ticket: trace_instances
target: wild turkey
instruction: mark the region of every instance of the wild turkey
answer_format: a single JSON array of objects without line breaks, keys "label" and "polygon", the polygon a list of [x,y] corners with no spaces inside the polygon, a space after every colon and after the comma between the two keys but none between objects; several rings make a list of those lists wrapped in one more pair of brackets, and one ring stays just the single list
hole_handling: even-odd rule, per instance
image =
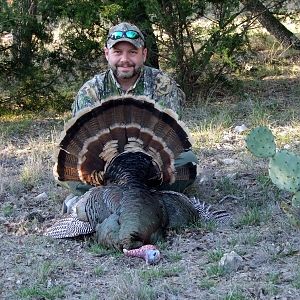
[{"label": "wild turkey", "polygon": [[228,222],[229,214],[223,211],[211,212],[210,207],[196,199],[191,199],[180,193],[169,191],[158,191],[159,186],[163,183],[173,183],[177,177],[189,176],[195,171],[188,166],[180,168],[180,174],[175,172],[174,160],[178,155],[191,147],[190,136],[184,125],[173,111],[163,109],[152,101],[144,97],[127,96],[107,99],[95,107],[86,109],[78,116],[70,121],[61,142],[57,162],[54,168],[54,173],[57,179],[61,181],[75,180],[96,186],[80,197],[75,198],[69,209],[69,215],[63,218],[47,230],[46,235],[58,238],[71,237],[96,232],[97,241],[106,246],[121,249],[130,249],[139,247],[145,244],[152,244],[163,237],[166,228],[184,226],[200,218],[207,220],[213,219],[217,222]]}]

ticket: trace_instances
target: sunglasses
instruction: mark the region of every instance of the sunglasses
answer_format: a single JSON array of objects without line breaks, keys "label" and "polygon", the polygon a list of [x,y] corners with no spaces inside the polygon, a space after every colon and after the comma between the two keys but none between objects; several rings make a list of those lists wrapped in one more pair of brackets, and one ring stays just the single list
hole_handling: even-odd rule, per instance
[{"label": "sunglasses", "polygon": [[141,38],[143,41],[143,39],[140,34],[136,31],[132,30],[127,30],[129,31],[116,31],[112,33],[108,36],[108,39],[116,40],[120,39],[124,37],[130,39],[136,39]]}]

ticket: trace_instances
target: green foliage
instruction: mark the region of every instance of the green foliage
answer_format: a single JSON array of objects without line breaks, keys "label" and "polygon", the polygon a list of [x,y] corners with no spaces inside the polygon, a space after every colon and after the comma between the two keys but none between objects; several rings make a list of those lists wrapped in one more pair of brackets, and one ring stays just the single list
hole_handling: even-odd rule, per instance
[{"label": "green foliage", "polygon": [[17,294],[22,299],[42,299],[53,300],[64,297],[64,291],[62,286],[56,286],[48,288],[44,288],[39,286],[34,286],[30,287],[25,287],[20,289]]},{"label": "green foliage", "polygon": [[[108,29],[111,25],[121,21],[128,21],[137,24],[145,34],[148,51],[148,64],[158,67],[158,57],[162,68],[172,73],[189,97],[200,85],[204,95],[208,96],[210,88],[218,81],[226,82],[224,75],[236,69],[238,65],[236,59],[247,41],[246,36],[253,21],[251,17],[241,16],[242,11],[239,10],[239,1],[235,0],[216,1],[206,0],[195,1],[185,0],[166,1],[152,0],[131,1],[127,0],[108,1],[94,0],[64,1],[52,0],[30,1],[20,0],[9,2],[4,1],[0,11],[0,33],[9,32],[13,34],[13,42],[6,45],[0,43],[0,88],[5,91],[0,96],[0,108],[7,107],[18,110],[31,110],[52,109],[60,111],[69,110],[75,92],[85,80],[101,70],[104,45]],[[72,90],[67,89],[71,82]],[[209,19],[211,23],[203,25]],[[70,92],[66,94],[64,89]]]},{"label": "green foliage", "polygon": [[7,217],[11,216],[13,214],[14,208],[13,204],[11,203],[5,203],[2,209],[3,213],[4,216]]},{"label": "green foliage", "polygon": [[89,246],[88,251],[97,256],[114,255],[112,256],[118,257],[124,254],[120,253],[122,252],[113,249],[109,249],[95,242]]},{"label": "green foliage", "polygon": [[140,271],[140,276],[144,281],[149,282],[153,281],[154,279],[168,277],[176,276],[183,271],[183,268],[175,266],[173,267],[168,268],[162,267],[157,267],[149,269],[145,269]]},{"label": "green foliage", "polygon": [[213,250],[208,253],[208,257],[210,262],[217,262],[221,259],[224,254],[224,251],[220,249],[215,249]]},{"label": "green foliage", "polygon": [[300,270],[297,270],[297,272],[293,279],[292,283],[293,287],[297,288],[295,289],[300,289]]},{"label": "green foliage", "polygon": [[251,208],[244,213],[243,214],[237,221],[236,225],[239,226],[259,226],[263,217],[263,215],[260,208],[255,206],[256,207]]},{"label": "green foliage", "polygon": [[248,298],[240,291],[235,290],[230,292],[222,299],[227,300],[245,300]]},{"label": "green foliage", "polygon": [[[212,3],[209,1],[198,1],[194,2],[186,0],[169,1],[163,2],[155,0],[151,0],[146,3],[147,11],[159,31],[158,40],[160,52],[167,54],[161,60],[166,68],[173,72],[186,93],[190,95],[196,85],[199,78],[206,83],[210,82],[209,86],[218,77],[221,71],[229,70],[235,67],[233,55],[244,43],[244,30],[236,31],[238,26],[235,22],[237,21],[238,9],[237,1],[222,1],[222,3]],[[201,20],[201,16],[208,14],[213,21],[211,25],[208,29],[193,22]]]},{"label": "green foliage", "polygon": [[211,279],[207,278],[203,278],[199,283],[199,287],[203,289],[209,289],[215,286],[216,284],[216,280]]},{"label": "green foliage", "polygon": [[177,252],[173,252],[169,251],[166,255],[167,259],[172,262],[176,262],[182,260],[182,254]]},{"label": "green foliage", "polygon": [[96,268],[95,266],[94,273],[95,275],[100,277],[101,276],[105,273],[105,271],[103,267],[99,266],[97,266]]},{"label": "green foliage", "polygon": [[0,13],[0,33],[5,31],[13,33],[13,40],[6,45],[2,46],[0,53],[0,67],[2,71],[0,74],[0,89],[4,91],[0,95],[0,109],[5,108],[11,110],[39,110],[52,109],[60,111],[69,109],[71,103],[63,98],[64,93],[59,90],[58,85],[61,85],[62,77],[62,71],[69,70],[69,65],[63,57],[60,47],[53,44],[53,25],[51,20],[43,16],[45,0],[38,3],[27,1],[14,1],[10,4],[7,4]]},{"label": "green foliage", "polygon": [[210,264],[206,270],[206,273],[209,278],[214,277],[220,277],[224,275],[225,275],[226,272],[225,272],[224,268],[220,266],[217,264],[211,264],[211,266]]}]

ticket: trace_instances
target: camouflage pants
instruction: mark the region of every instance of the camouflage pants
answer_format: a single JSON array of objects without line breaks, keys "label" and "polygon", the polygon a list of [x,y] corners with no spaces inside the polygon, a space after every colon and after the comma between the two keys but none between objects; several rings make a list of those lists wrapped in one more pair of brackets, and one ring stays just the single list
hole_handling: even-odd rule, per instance
[{"label": "camouflage pants", "polygon": [[[197,174],[197,168],[198,160],[195,154],[191,150],[181,153],[175,161],[175,167],[176,171],[179,176],[173,184],[162,184],[159,188],[159,190],[169,190],[178,192],[182,192],[195,181]],[[69,189],[74,195],[82,195],[92,187],[91,185],[85,184],[75,181],[69,181],[67,182],[59,182],[60,185],[65,187]],[[183,174],[181,176],[181,171],[183,166],[188,168],[188,174]]]}]

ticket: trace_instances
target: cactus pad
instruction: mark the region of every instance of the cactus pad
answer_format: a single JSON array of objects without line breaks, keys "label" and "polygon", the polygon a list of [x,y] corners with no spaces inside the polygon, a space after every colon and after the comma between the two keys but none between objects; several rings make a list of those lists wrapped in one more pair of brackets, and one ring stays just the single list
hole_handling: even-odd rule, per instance
[{"label": "cactus pad", "polygon": [[281,150],[276,153],[270,160],[269,165],[269,174],[272,181],[278,188],[294,193],[300,190],[300,157],[293,153],[286,150]]},{"label": "cactus pad", "polygon": [[297,192],[296,192],[292,198],[292,206],[296,208],[300,208],[300,191],[299,191]]},{"label": "cactus pad", "polygon": [[246,138],[246,144],[249,151],[254,155],[261,158],[266,158],[275,155],[276,151],[276,145],[274,139],[274,137],[270,129],[266,127],[262,126],[252,129]]}]

